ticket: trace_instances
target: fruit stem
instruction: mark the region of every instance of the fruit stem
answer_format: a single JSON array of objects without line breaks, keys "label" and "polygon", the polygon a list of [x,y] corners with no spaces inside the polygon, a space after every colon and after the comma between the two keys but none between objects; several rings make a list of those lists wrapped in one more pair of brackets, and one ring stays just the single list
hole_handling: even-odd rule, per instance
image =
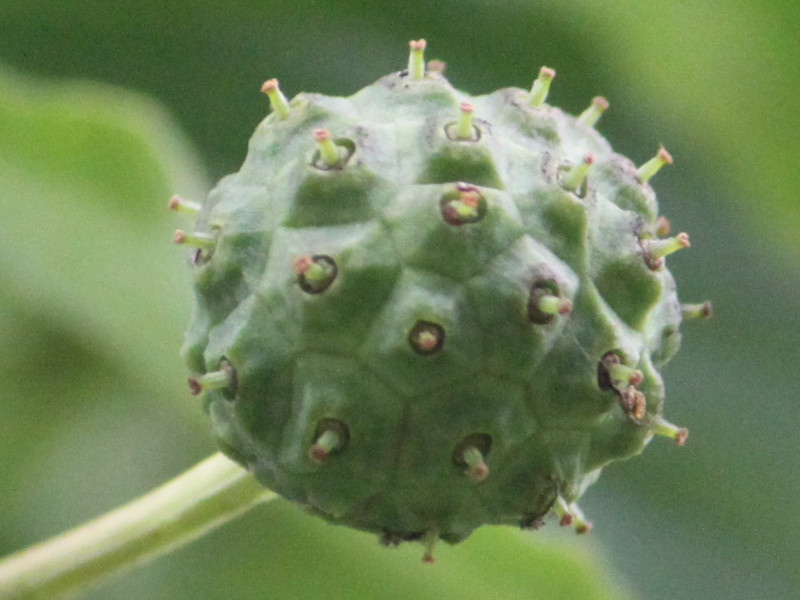
[{"label": "fruit stem", "polygon": [[274,499],[276,495],[263,487],[244,469],[220,453],[216,453],[172,480],[147,494],[88,523],[4,558],[0,563],[0,600],[25,600],[66,598],[85,590],[110,576],[143,564],[159,556],[184,545],[245,512],[257,504]]}]

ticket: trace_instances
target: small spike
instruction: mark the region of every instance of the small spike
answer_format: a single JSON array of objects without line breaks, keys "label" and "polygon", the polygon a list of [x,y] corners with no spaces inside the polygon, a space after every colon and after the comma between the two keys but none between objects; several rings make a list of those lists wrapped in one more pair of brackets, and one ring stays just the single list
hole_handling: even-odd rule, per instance
[{"label": "small spike", "polygon": [[657,173],[663,166],[673,163],[673,158],[665,148],[661,147],[655,156],[638,168],[637,175],[642,183],[647,183],[651,177]]},{"label": "small spike", "polygon": [[572,309],[572,302],[568,299],[553,295],[541,295],[536,302],[536,308],[542,313],[550,315],[559,315],[563,316],[569,314]]},{"label": "small spike", "polygon": [[435,59],[427,62],[427,70],[429,74],[433,74],[442,75],[446,68],[446,63],[441,60]]},{"label": "small spike", "polygon": [[687,233],[682,232],[670,238],[654,239],[642,239],[641,243],[648,256],[657,259],[662,258],[679,250],[691,246],[689,237]]},{"label": "small spike", "polygon": [[664,216],[659,216],[656,220],[654,230],[655,235],[659,237],[664,237],[669,235],[670,230],[671,226],[669,220]]},{"label": "small spike", "polygon": [[197,395],[204,391],[227,388],[233,394],[235,393],[236,381],[236,372],[228,360],[221,361],[219,370],[206,373],[196,377],[192,377],[188,379],[189,386],[193,395]]},{"label": "small spike", "polygon": [[456,197],[453,192],[448,192],[443,195],[440,206],[442,217],[449,224],[458,226],[479,221],[483,218],[486,209],[485,202],[482,195],[477,187],[467,184],[458,184],[455,193]]},{"label": "small spike", "polygon": [[533,107],[538,107],[545,104],[548,96],[551,83],[556,74],[555,70],[544,66],[540,70],[537,78],[533,83],[530,93],[530,99],[529,104]]},{"label": "small spike", "polygon": [[289,116],[290,112],[289,104],[286,98],[280,90],[278,80],[273,78],[264,82],[261,88],[262,93],[266,94],[270,101],[271,108],[280,119],[285,119]]},{"label": "small spike", "polygon": [[583,184],[595,160],[595,155],[590,152],[585,155],[580,163],[570,168],[564,175],[561,181],[561,187],[567,191],[576,192]]},{"label": "small spike", "polygon": [[297,281],[302,290],[310,294],[316,294],[325,291],[333,282],[337,275],[338,269],[334,260],[330,257],[326,255],[303,255],[294,259],[293,269],[297,275]]},{"label": "small spike", "polygon": [[408,337],[409,342],[413,350],[419,354],[432,354],[439,351],[443,346],[445,338],[445,332],[441,325],[425,321],[418,321],[410,331]]},{"label": "small spike", "polygon": [[184,244],[202,249],[206,249],[214,247],[217,241],[216,236],[210,234],[198,232],[189,233],[179,229],[175,231],[173,239],[176,244]]},{"label": "small spike", "polygon": [[621,390],[619,396],[619,403],[625,413],[637,424],[641,424],[641,420],[645,417],[646,411],[646,396],[632,385],[628,385],[625,389]]},{"label": "small spike", "polygon": [[659,416],[653,422],[651,429],[653,434],[671,438],[680,446],[684,445],[688,436],[688,428],[678,427]]},{"label": "small spike", "polygon": [[185,200],[177,195],[173,195],[168,202],[169,209],[175,211],[195,215],[199,213],[202,209],[201,205],[197,203]]},{"label": "small spike", "polygon": [[490,472],[489,468],[486,464],[484,455],[478,447],[474,446],[469,446],[461,452],[461,460],[467,467],[466,472],[472,481],[476,482],[480,482],[487,478]]},{"label": "small spike", "polygon": [[561,296],[556,283],[552,280],[536,280],[532,286],[528,304],[528,317],[532,322],[541,325],[549,324],[558,315],[564,316],[570,313],[572,309],[572,304],[569,299]]},{"label": "small spike", "polygon": [[575,502],[568,505],[573,519],[573,527],[575,528],[576,534],[584,534],[590,532],[593,526],[592,522],[587,520],[583,512]]},{"label": "small spike", "polygon": [[424,51],[426,46],[426,39],[415,40],[409,41],[410,52],[408,68],[409,77],[415,81],[422,80],[425,75]]},{"label": "small spike", "polygon": [[319,435],[309,449],[309,456],[314,462],[321,463],[328,459],[332,453],[341,448],[342,442],[341,435],[335,429],[326,429]]},{"label": "small spike", "polygon": [[349,157],[347,150],[343,147],[336,144],[331,138],[330,132],[326,129],[315,129],[313,134],[317,144],[320,159],[326,168],[338,168],[343,166]]},{"label": "small spike", "polygon": [[552,509],[559,519],[559,524],[562,526],[571,526],[573,522],[573,517],[568,504],[564,498],[558,495],[555,502],[553,505]]},{"label": "small spike", "polygon": [[618,362],[611,362],[606,365],[607,367],[608,373],[614,387],[616,387],[621,384],[625,384],[635,386],[639,385],[643,379],[643,373],[639,370]]},{"label": "small spike", "polygon": [[467,102],[461,102],[459,106],[460,110],[460,114],[459,119],[453,129],[453,133],[456,140],[463,141],[475,141],[480,138],[477,129],[473,123],[473,118],[474,106]]},{"label": "small spike", "polygon": [[706,302],[695,304],[681,304],[681,310],[684,318],[711,318],[713,311],[712,301],[704,301]]},{"label": "small spike", "polygon": [[430,564],[435,562],[434,554],[434,550],[439,538],[438,530],[434,528],[425,532],[421,540],[425,549],[422,562]]},{"label": "small spike", "polygon": [[598,96],[593,99],[589,107],[578,117],[578,121],[589,127],[594,127],[602,115],[609,107],[609,102],[603,97]]}]

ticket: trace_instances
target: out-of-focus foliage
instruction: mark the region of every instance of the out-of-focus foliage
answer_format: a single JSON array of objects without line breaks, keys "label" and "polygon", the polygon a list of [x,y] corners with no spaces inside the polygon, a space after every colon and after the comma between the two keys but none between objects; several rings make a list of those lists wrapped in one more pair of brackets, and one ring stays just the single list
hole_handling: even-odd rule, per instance
[{"label": "out-of-focus foliage", "polygon": [[[219,598],[303,597],[326,589],[329,596],[444,597],[606,597],[586,584],[597,572],[574,566],[603,544],[607,568],[642,598],[795,599],[799,589],[800,521],[792,507],[800,492],[800,439],[794,425],[800,419],[798,353],[800,278],[798,176],[791,159],[800,151],[800,119],[793,103],[800,84],[799,4],[785,0],[712,0],[696,3],[425,0],[400,3],[230,0],[215,3],[10,0],[0,4],[0,59],[33,74],[105,80],[162,100],[198,148],[212,179],[239,167],[249,134],[267,110],[259,83],[276,75],[289,95],[303,90],[345,95],[404,64],[407,40],[428,37],[430,56],[448,60],[448,76],[457,86],[479,94],[506,85],[528,86],[542,63],[558,69],[550,100],[578,113],[593,95],[605,94],[612,105],[598,127],[620,151],[642,162],[663,142],[677,160],[652,180],[673,229],[690,231],[694,247],[669,259],[685,301],[715,300],[713,321],[686,323],[684,348],[666,371],[668,417],[692,431],[684,449],[656,440],[639,459],[609,468],[582,503],[597,527],[590,537],[574,540],[552,523],[534,536],[503,529],[482,531],[461,547],[443,549],[437,567],[421,569],[417,547],[383,551],[367,536],[324,525],[286,505],[274,504],[91,597],[102,598]],[[35,86],[4,74],[0,95],[0,410],[0,551],[9,551],[119,504],[194,463],[212,450],[196,401],[187,396],[177,350],[190,303],[184,254],[169,243],[175,216],[162,209],[170,192],[199,197],[207,183],[197,162],[161,111],[140,98],[99,88]],[[551,574],[572,564],[572,578]]]}]

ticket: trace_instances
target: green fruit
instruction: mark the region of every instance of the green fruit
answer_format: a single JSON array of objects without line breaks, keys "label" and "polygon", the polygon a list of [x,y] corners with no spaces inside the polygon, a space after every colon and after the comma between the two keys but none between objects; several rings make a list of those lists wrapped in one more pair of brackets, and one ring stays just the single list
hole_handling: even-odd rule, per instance
[{"label": "green fruit", "polygon": [[263,85],[274,111],[254,132],[242,170],[222,180],[201,207],[174,197],[172,207],[200,214],[195,234],[178,233],[175,240],[198,247],[193,257],[196,304],[184,347],[194,393],[202,392],[219,446],[267,486],[330,521],[381,534],[386,544],[421,538],[430,550],[436,539],[458,542],[484,523],[538,527],[550,512],[582,531],[590,527],[575,502],[606,464],[638,454],[656,433],[683,443],[687,432],[662,418],[664,388],[659,370],[678,349],[681,317],[703,311],[681,305],[663,257],[689,243],[685,233],[669,238],[648,179],[671,159],[664,149],[640,168],[616,153],[593,127],[608,103],[600,97],[577,119],[545,103],[553,71],[544,67],[530,92],[513,87],[475,98],[455,90],[441,74],[441,64],[424,66],[421,41],[412,43],[409,69],[387,76],[346,99],[304,93],[287,102],[274,79]]}]

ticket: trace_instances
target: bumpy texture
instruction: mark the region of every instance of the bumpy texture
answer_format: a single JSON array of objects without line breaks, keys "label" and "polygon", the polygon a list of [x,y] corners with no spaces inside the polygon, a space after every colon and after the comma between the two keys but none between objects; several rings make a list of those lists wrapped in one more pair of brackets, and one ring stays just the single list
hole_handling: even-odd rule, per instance
[{"label": "bumpy texture", "polygon": [[550,510],[582,532],[588,527],[575,502],[606,464],[638,454],[655,433],[683,441],[687,433],[661,418],[664,388],[658,369],[677,351],[682,308],[663,256],[689,242],[684,234],[662,240],[667,228],[647,179],[670,158],[664,151],[640,169],[614,151],[592,126],[607,104],[599,97],[581,117],[570,116],[544,102],[553,71],[544,68],[531,92],[513,88],[474,98],[454,89],[441,74],[441,65],[422,66],[421,42],[414,42],[408,70],[391,74],[348,98],[302,93],[287,103],[273,79],[264,86],[274,110],[256,129],[241,171],[222,180],[200,208],[176,198],[172,207],[199,212],[196,234],[177,233],[176,240],[198,246],[193,258],[197,307],[184,346],[194,392],[202,392],[221,449],[253,472],[262,483],[333,522],[379,533],[387,544],[409,539],[460,541],[485,522],[537,527]]}]

